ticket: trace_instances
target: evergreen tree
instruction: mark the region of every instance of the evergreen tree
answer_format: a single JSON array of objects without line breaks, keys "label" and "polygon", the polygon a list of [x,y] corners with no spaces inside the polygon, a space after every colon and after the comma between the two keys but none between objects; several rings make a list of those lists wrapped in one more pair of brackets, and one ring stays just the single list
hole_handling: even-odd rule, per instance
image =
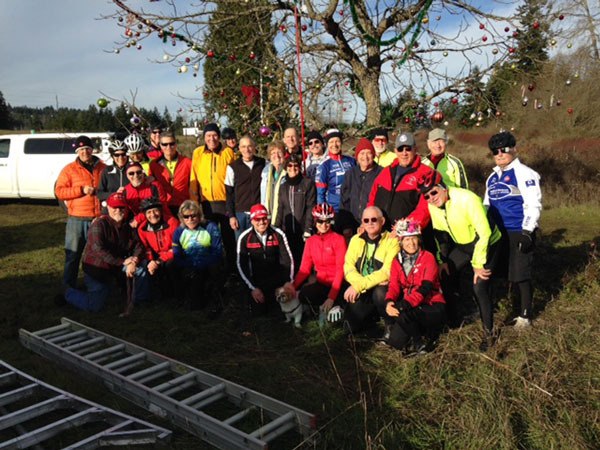
[{"label": "evergreen tree", "polygon": [[6,103],[2,92],[0,90],[0,129],[12,129],[13,125],[13,120],[10,111],[10,106]]},{"label": "evergreen tree", "polygon": [[491,114],[491,106],[488,100],[481,74],[479,68],[475,66],[466,81],[464,90],[465,94],[462,99],[457,109],[457,119],[462,126],[469,127],[478,123],[482,125],[486,123],[489,109]]}]

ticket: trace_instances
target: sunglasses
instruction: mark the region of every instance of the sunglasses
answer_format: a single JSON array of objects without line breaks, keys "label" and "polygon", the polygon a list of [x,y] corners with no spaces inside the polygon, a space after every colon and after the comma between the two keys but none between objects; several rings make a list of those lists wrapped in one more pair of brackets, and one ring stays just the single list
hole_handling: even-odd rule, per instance
[{"label": "sunglasses", "polygon": [[127,175],[130,176],[139,176],[143,174],[143,171],[131,171],[133,172],[128,172]]},{"label": "sunglasses", "polygon": [[329,219],[316,219],[316,223],[319,224],[331,224],[331,223]]},{"label": "sunglasses", "polygon": [[295,163],[291,163],[293,164],[289,164],[285,167],[290,168],[294,168],[299,169],[300,167],[300,165]]},{"label": "sunglasses", "polygon": [[187,220],[187,219],[198,218],[198,214],[187,214],[189,215],[183,214],[182,217]]},{"label": "sunglasses", "polygon": [[321,143],[322,142],[316,139],[314,140],[312,140],[308,142],[309,146],[316,145],[317,143]]},{"label": "sunglasses", "polygon": [[177,145],[176,142],[172,142],[162,143],[162,142],[159,144],[163,147],[175,147]]},{"label": "sunglasses", "polygon": [[374,138],[373,140],[376,142],[387,143],[388,141],[388,139],[386,138]]},{"label": "sunglasses", "polygon": [[367,224],[370,223],[376,223],[380,220],[379,219],[378,217],[372,217],[368,218],[364,218],[362,219],[363,223]]},{"label": "sunglasses", "polygon": [[425,200],[429,200],[431,198],[435,197],[439,194],[439,190],[435,189],[432,190],[425,194],[424,195]]},{"label": "sunglasses", "polygon": [[505,153],[503,154],[510,153],[511,149],[511,147],[502,147],[504,148],[500,148],[492,149],[491,151],[494,156],[498,155],[500,153]]},{"label": "sunglasses", "polygon": [[259,218],[251,219],[257,222],[267,222],[268,220],[268,218],[266,217],[263,217]]},{"label": "sunglasses", "polygon": [[160,134],[161,132],[161,130],[153,130],[152,129],[151,134]]},{"label": "sunglasses", "polygon": [[114,158],[127,157],[126,153],[122,153],[116,154],[116,152],[113,156]]},{"label": "sunglasses", "polygon": [[405,146],[404,147],[396,148],[396,152],[402,153],[403,152],[412,152],[414,148]]}]

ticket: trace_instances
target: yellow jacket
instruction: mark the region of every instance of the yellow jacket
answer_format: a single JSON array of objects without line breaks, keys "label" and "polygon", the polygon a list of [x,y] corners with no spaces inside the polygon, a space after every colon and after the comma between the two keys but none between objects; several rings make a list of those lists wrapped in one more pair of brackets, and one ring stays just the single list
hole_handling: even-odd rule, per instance
[{"label": "yellow jacket", "polygon": [[375,162],[380,166],[382,167],[386,167],[392,164],[396,158],[396,154],[395,153],[387,149],[379,155],[374,158]]},{"label": "yellow jacket", "polygon": [[194,150],[192,158],[192,163],[190,175],[190,198],[199,202],[206,201],[212,202],[217,201],[226,201],[225,179],[227,166],[236,158],[232,149],[226,146],[222,146],[219,152],[215,152],[205,149],[205,146],[200,146]]},{"label": "yellow jacket", "polygon": [[[481,198],[469,190],[450,187],[448,191],[448,199],[442,209],[430,204],[428,206],[434,231],[440,231],[448,233],[453,242],[460,245],[474,244],[471,263],[473,268],[483,268],[486,262],[488,246],[493,244],[500,240],[501,234],[499,230],[495,225],[491,229],[487,216],[486,211]],[[438,255],[438,259],[445,255]]]},{"label": "yellow jacket", "polygon": [[400,249],[398,240],[385,230],[377,243],[373,256],[373,267],[374,271],[368,275],[362,275],[362,267],[365,260],[367,247],[366,232],[359,235],[354,235],[351,239],[346,254],[344,264],[344,274],[345,278],[357,292],[362,293],[384,282],[389,281],[391,265],[393,261]]}]

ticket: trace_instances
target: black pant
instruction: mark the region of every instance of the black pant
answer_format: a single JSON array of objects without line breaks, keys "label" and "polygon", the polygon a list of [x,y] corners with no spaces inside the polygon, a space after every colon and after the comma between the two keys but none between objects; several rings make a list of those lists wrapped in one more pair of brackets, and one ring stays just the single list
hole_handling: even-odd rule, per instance
[{"label": "black pant", "polygon": [[[306,284],[302,286],[299,292],[299,299],[304,303],[308,304],[313,314],[318,315],[320,306],[324,303],[328,296],[331,286],[316,282],[314,283]],[[339,293],[336,299],[334,299],[334,305],[341,305],[342,296],[345,289],[341,288]]]},{"label": "black pant", "polygon": [[380,315],[379,311],[382,303],[385,303],[385,297],[387,290],[387,286],[377,286],[361,294],[356,303],[347,303],[344,312],[344,320],[349,332],[355,333],[375,324],[379,319]]},{"label": "black pant", "polygon": [[420,339],[422,335],[431,338],[436,338],[439,334],[443,325],[445,316],[445,305],[442,303],[434,303],[430,305],[422,305],[408,310],[402,311],[398,317],[394,317],[390,332],[390,336],[388,340],[388,344],[393,347],[402,350],[408,347],[410,343]]},{"label": "black pant", "polygon": [[219,224],[225,253],[226,267],[226,272],[237,274],[236,257],[236,243],[235,234],[230,225],[229,218],[226,214],[225,207],[225,202],[218,201],[212,202],[204,201],[202,204],[203,211],[206,218]]},{"label": "black pant", "polygon": [[193,311],[209,306],[214,309],[222,309],[222,304],[221,293],[223,286],[222,271],[219,265],[215,265],[204,269],[186,268],[181,271],[181,277],[177,291],[179,297],[183,299]]}]

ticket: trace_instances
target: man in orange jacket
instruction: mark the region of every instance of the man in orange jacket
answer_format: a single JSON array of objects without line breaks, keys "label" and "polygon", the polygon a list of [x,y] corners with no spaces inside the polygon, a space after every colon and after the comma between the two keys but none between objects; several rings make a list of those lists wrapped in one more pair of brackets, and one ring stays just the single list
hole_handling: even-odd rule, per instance
[{"label": "man in orange jacket", "polygon": [[101,207],[97,192],[102,172],[105,167],[104,163],[97,157],[93,155],[93,143],[89,137],[82,135],[77,138],[73,144],[77,157],[75,161],[65,166],[59,175],[55,185],[55,194],[58,199],[65,202],[68,214],[65,237],[65,259],[63,283],[65,288],[69,287],[76,288],[78,272],[81,256],[87,240],[88,229],[93,219],[101,214]]}]

